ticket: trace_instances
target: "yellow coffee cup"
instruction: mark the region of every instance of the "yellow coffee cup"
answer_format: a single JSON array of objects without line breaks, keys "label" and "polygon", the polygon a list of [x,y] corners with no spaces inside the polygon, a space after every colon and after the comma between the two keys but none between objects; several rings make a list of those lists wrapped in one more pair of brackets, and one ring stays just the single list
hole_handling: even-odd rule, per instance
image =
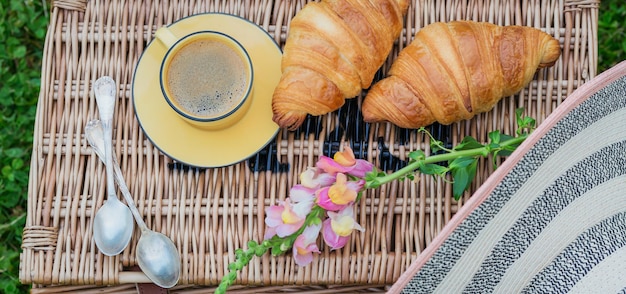
[{"label": "yellow coffee cup", "polygon": [[176,36],[165,26],[156,31],[155,37],[167,50],[160,67],[160,84],[164,98],[171,107],[183,119],[194,126],[206,129],[219,129],[226,128],[237,122],[247,112],[252,99],[253,83],[253,66],[247,51],[237,40],[225,34],[214,31],[200,31],[182,36]]}]

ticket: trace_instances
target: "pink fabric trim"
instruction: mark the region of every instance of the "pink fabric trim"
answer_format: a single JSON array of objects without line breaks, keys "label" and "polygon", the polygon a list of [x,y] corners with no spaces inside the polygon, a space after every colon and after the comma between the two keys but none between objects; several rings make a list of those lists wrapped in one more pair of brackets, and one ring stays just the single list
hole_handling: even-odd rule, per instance
[{"label": "pink fabric trim", "polygon": [[546,119],[504,162],[469,199],[451,219],[442,230],[400,277],[389,290],[388,293],[399,293],[419,270],[432,256],[458,225],[479,205],[488,197],[496,186],[521,159],[539,139],[543,137],[550,129],[568,113],[577,106],[595,93],[626,74],[626,61],[624,61],[599,75],[581,86],[576,90],[561,104]]}]

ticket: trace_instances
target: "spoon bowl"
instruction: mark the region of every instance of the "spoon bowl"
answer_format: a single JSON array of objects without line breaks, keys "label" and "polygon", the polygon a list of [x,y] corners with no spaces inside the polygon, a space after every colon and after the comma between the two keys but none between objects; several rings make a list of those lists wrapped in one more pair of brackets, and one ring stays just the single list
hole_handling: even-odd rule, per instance
[{"label": "spoon bowl", "polygon": [[179,279],[180,265],[180,258],[177,250],[172,241],[166,236],[160,233],[149,230],[144,230],[138,243],[136,253],[138,265],[151,280],[161,287],[166,288],[170,288],[177,284]]},{"label": "spoon bowl", "polygon": [[[159,286],[165,288],[170,288],[178,283],[180,272],[180,256],[174,243],[166,236],[158,232],[154,232],[147,227],[135,205],[124,179],[119,166],[114,159],[111,164],[114,172],[115,178],[127,204],[137,224],[141,231],[141,236],[137,245],[136,254],[139,266],[149,279]],[[103,133],[103,128],[100,120],[89,121],[85,130],[87,139],[90,145],[101,160],[104,160],[103,148],[104,144]]]},{"label": "spoon bowl", "polygon": [[126,206],[116,198],[109,198],[105,204],[101,206],[96,214],[93,227],[94,233],[94,239],[99,250],[105,255],[112,256],[119,254],[126,248],[129,243],[133,233],[132,216]]}]

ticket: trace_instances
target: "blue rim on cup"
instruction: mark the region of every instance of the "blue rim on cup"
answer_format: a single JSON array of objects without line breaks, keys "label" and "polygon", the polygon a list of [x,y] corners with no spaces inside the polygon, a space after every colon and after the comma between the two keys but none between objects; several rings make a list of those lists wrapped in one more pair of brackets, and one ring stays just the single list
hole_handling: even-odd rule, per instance
[{"label": "blue rim on cup", "polygon": [[[184,120],[194,126],[206,129],[218,129],[225,128],[235,123],[244,116],[248,110],[253,93],[253,88],[254,72],[251,59],[247,51],[237,40],[226,34],[215,31],[199,31],[191,33],[180,38],[172,34],[165,26],[156,30],[155,37],[168,49],[161,63],[159,77],[161,90],[165,99],[171,108]],[[187,45],[198,40],[205,40],[207,39],[218,40],[235,50],[244,63],[246,70],[245,90],[241,96],[236,98],[238,101],[228,110],[224,113],[214,116],[206,116],[208,117],[197,116],[185,110],[176,103],[171,97],[172,95],[168,92],[164,76],[166,69],[169,65],[174,55]]]}]

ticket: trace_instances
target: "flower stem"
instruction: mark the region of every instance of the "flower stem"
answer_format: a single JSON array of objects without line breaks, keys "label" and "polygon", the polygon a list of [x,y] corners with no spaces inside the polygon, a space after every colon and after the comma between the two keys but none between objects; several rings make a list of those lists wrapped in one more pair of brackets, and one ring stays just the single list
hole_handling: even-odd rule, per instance
[{"label": "flower stem", "polygon": [[250,261],[254,256],[262,256],[273,246],[267,239],[260,244],[255,241],[249,241],[247,250],[238,249],[235,253],[236,258],[234,262],[230,263],[228,267],[228,272],[222,279],[218,287],[216,288],[215,293],[225,293],[228,287],[233,284],[237,277],[237,272],[243,269]]},{"label": "flower stem", "polygon": [[320,222],[320,217],[325,213],[324,209],[316,205],[315,205],[312,210],[307,216],[303,225],[298,231],[291,235],[281,238],[277,236],[269,240],[265,240],[260,244],[255,241],[248,241],[248,250],[237,249],[235,253],[235,261],[229,264],[228,269],[228,273],[224,275],[218,287],[216,288],[215,293],[225,293],[228,287],[234,283],[237,277],[237,272],[242,270],[247,265],[255,255],[259,257],[272,250],[274,255],[282,254],[291,248],[297,236],[301,235],[306,227],[316,222]]},{"label": "flower stem", "polygon": [[[449,161],[461,157],[473,157],[477,156],[486,157],[494,151],[488,146],[483,146],[481,147],[464,150],[453,150],[447,153],[439,154],[427,157],[422,160],[412,161],[406,166],[392,173],[382,176],[377,177],[375,182],[367,182],[364,187],[366,189],[372,188],[374,186],[379,186],[404,177],[408,174],[413,173],[423,164],[428,164]],[[517,137],[510,139],[499,144],[499,149],[501,150],[506,147],[522,143],[527,138],[527,134],[524,134]]]}]

